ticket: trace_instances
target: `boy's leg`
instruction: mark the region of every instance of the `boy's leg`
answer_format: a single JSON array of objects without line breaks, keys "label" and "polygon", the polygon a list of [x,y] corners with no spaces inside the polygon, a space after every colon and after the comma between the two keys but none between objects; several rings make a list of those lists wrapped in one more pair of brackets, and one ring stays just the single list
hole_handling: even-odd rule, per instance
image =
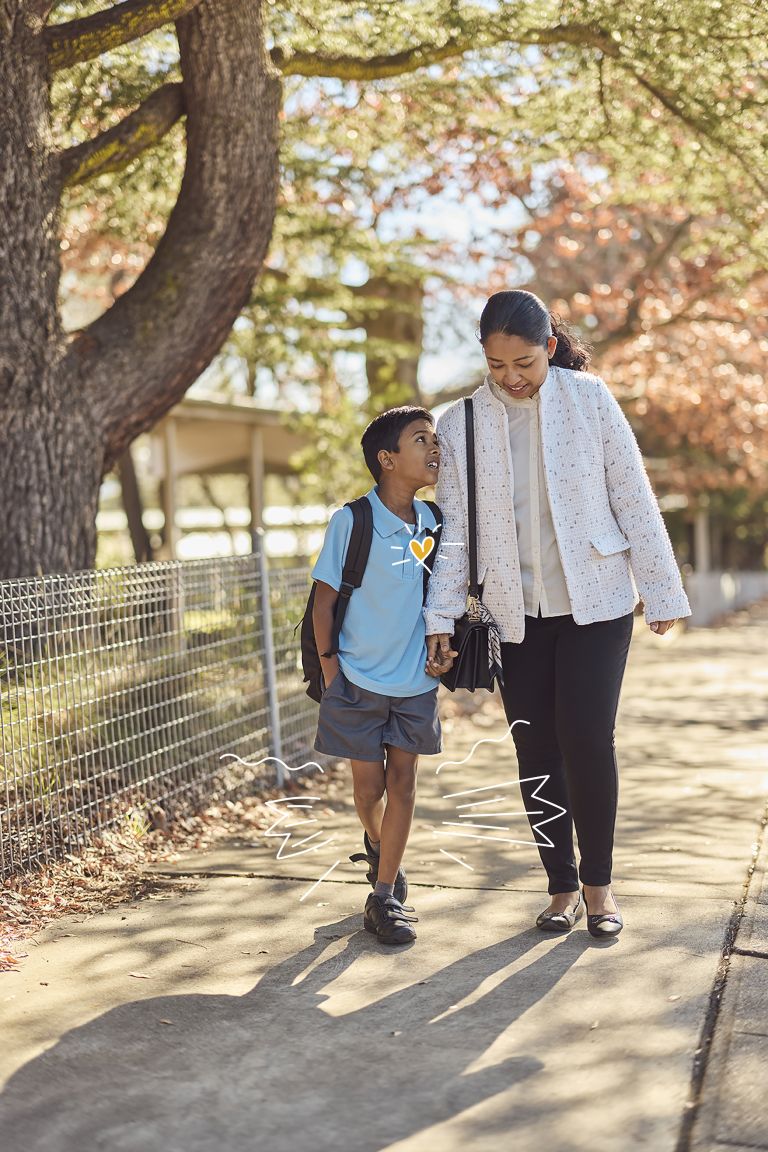
[{"label": "boy's leg", "polygon": [[415,803],[418,756],[399,748],[388,745],[385,777],[387,800],[381,827],[381,843],[378,874],[379,882],[393,885],[403,858],[411,827]]},{"label": "boy's leg", "polygon": [[352,768],[354,803],[360,820],[370,840],[377,844],[381,839],[381,832],[384,813],[385,774],[383,761],[378,762],[356,760],[350,760]]}]

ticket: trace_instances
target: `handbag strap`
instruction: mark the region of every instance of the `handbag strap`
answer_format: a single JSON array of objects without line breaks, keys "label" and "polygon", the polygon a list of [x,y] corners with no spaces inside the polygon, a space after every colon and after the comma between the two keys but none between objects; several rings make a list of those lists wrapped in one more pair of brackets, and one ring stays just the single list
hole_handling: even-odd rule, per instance
[{"label": "handbag strap", "polygon": [[464,397],[465,417],[467,474],[468,492],[468,541],[469,563],[469,596],[478,599],[482,598],[482,588],[478,583],[477,560],[476,488],[475,469],[475,452],[473,403],[470,397]]}]

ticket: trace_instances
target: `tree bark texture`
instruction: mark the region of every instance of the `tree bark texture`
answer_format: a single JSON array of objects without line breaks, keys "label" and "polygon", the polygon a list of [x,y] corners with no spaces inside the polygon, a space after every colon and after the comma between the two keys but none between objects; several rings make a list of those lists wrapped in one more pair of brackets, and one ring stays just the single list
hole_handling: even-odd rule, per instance
[{"label": "tree bark texture", "polygon": [[14,0],[2,0],[9,17],[0,33],[0,512],[0,578],[90,568],[95,558],[95,519],[101,478],[138,434],[152,427],[181,397],[218,351],[248,297],[270,241],[277,191],[280,82],[265,50],[261,0],[204,0],[178,22],[187,131],[187,161],[180,194],[155,255],[138,281],[102,316],[67,343],[58,322],[58,205],[63,173],[49,134],[49,78],[43,31],[27,25]]}]

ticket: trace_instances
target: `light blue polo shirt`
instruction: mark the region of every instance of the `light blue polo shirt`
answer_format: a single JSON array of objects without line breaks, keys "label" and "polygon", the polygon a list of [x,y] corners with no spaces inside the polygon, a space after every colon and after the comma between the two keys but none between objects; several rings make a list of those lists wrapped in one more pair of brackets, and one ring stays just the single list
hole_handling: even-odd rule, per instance
[{"label": "light blue polo shirt", "polygon": [[[383,504],[374,488],[367,495],[373,510],[373,533],[370,553],[361,586],[352,593],[340,635],[338,664],[346,678],[361,688],[384,695],[405,697],[423,694],[437,687],[438,681],[425,672],[426,656],[425,622],[422,611],[424,569],[410,550],[411,539],[423,543],[426,528],[435,528],[435,520],[428,506],[422,501],[414,499],[413,507],[422,527],[406,524]],[[338,590],[341,584],[342,568],[353,526],[353,513],[344,506],[332,515],[312,577]]]}]

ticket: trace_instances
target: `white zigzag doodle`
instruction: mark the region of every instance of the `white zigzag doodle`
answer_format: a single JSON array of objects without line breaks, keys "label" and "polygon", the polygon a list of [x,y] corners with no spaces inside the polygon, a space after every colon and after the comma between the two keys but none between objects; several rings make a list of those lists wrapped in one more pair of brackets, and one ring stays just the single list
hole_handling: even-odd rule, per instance
[{"label": "white zigzag doodle", "polygon": [[[455,805],[459,808],[485,809],[481,812],[460,813],[457,821],[444,820],[441,824],[453,828],[479,829],[478,832],[433,830],[434,835],[449,836],[539,847],[553,847],[553,842],[542,829],[543,825],[566,814],[566,809],[541,795],[541,791],[551,777],[548,773],[540,776],[511,780],[443,795],[443,799],[454,799],[488,791],[501,792],[491,797]],[[523,816],[545,816],[545,810],[499,811],[483,807],[503,802],[512,798],[502,791],[507,787],[537,782],[537,786],[531,794],[531,800],[536,800],[557,811],[531,826],[536,839],[520,839],[495,835],[487,835],[486,832],[510,832],[511,826],[493,823],[472,823],[478,816],[483,820]],[[511,733],[516,724],[529,724],[528,720],[515,720],[508,728],[503,736],[498,738],[484,738],[476,742],[468,754],[461,761],[444,761],[436,767],[436,775],[446,766],[458,767],[467,763],[479,746],[485,743],[497,744],[503,742]],[[468,820],[462,825],[461,820]]]},{"label": "white zigzag doodle", "polygon": [[[302,796],[299,800],[292,798],[274,798],[267,801],[267,807],[280,814],[263,836],[268,837],[282,837],[282,842],[276,854],[278,860],[285,859],[284,851],[292,837],[294,829],[304,824],[317,822],[316,818],[312,817],[287,824],[280,830],[280,826],[286,819],[290,820],[293,812],[297,810],[312,811],[312,802],[322,798],[317,796]],[[305,845],[323,833],[318,831],[296,842],[287,855],[290,858],[310,852],[319,851],[335,843],[335,838],[331,837],[313,845],[296,850],[301,845]],[[335,869],[341,863],[341,859],[337,859],[310,887],[298,900],[302,903]],[[279,805],[286,805],[281,811]]]},{"label": "white zigzag doodle", "polygon": [[[267,807],[278,814],[276,819],[264,834],[265,837],[282,837],[282,842],[276,853],[276,858],[280,860],[285,859],[285,849],[293,835],[293,829],[309,823],[317,823],[317,817],[302,819],[286,825],[282,830],[278,830],[286,820],[291,820],[293,813],[299,810],[312,811],[312,803],[304,802],[323,799],[318,796],[303,796],[299,799],[291,797],[274,798],[267,801]],[[288,852],[290,858],[310,852],[317,851],[335,842],[334,836],[298,851],[298,846],[307,844],[323,833],[318,831],[295,842]]]}]

